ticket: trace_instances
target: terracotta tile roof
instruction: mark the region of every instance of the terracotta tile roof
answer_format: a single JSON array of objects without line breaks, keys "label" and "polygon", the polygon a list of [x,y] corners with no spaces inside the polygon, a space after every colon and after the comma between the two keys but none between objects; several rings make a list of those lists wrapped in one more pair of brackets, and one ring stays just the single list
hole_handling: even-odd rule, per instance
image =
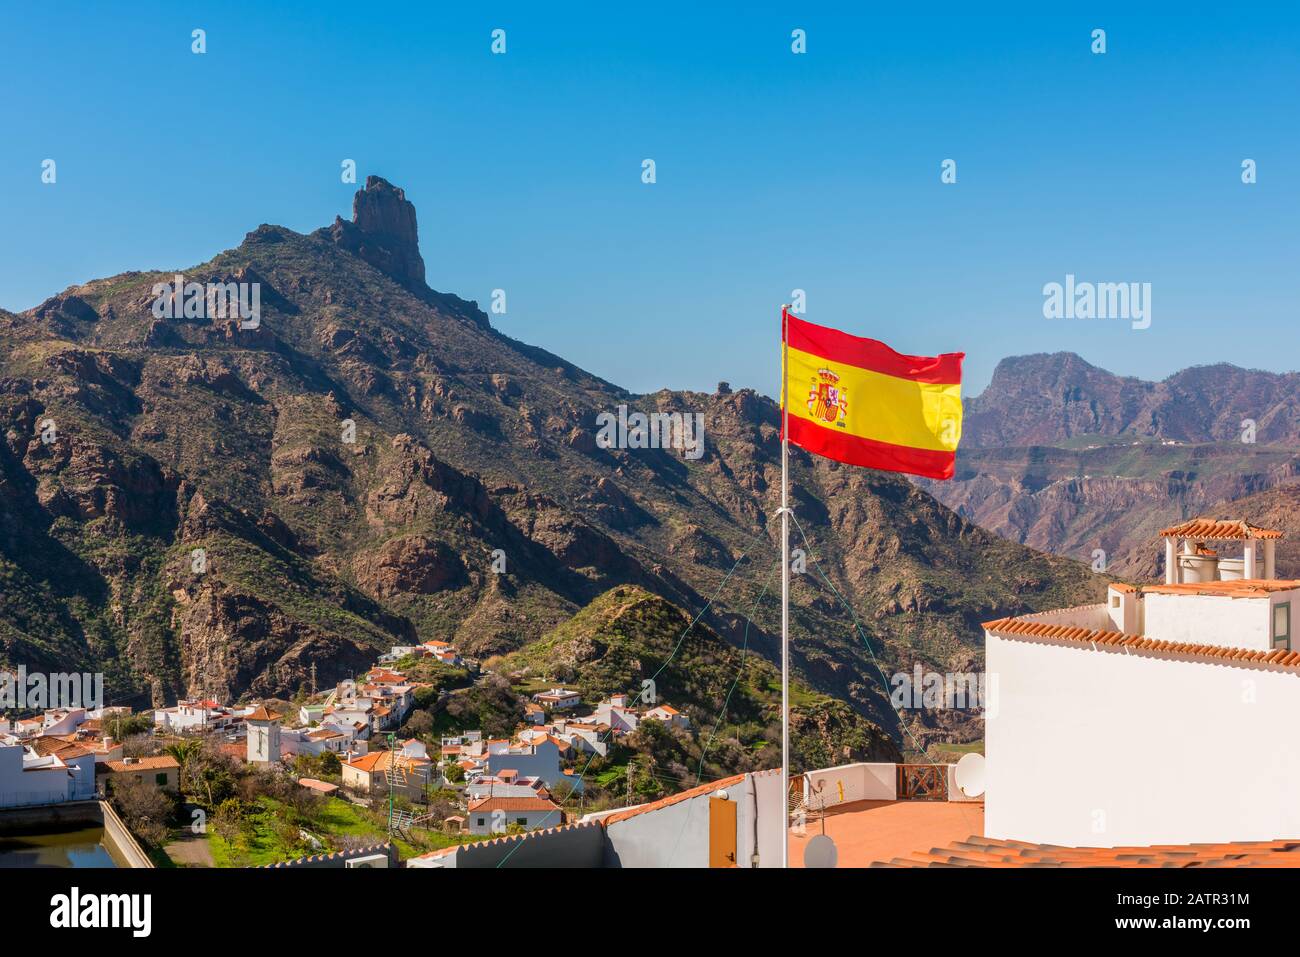
[{"label": "terracotta tile roof", "polygon": [[265,705],[261,705],[252,712],[244,717],[244,721],[277,721],[282,719],[284,715],[268,710]]},{"label": "terracotta tile roof", "polygon": [[388,750],[372,751],[351,761],[343,762],[350,767],[368,773],[388,770],[395,764],[397,768],[414,769],[429,765],[431,762],[423,758],[408,756]]},{"label": "terracotta tile roof", "polygon": [[1138,587],[1127,583],[1119,582],[1112,582],[1109,586],[1110,589],[1121,592],[1129,593],[1141,591]]},{"label": "terracotta tile roof", "polygon": [[490,797],[474,802],[470,802],[468,806],[469,812],[488,811],[558,811],[559,807],[555,802],[541,797]]},{"label": "terracotta tile roof", "polygon": [[1255,598],[1266,596],[1273,593],[1300,589],[1300,580],[1274,579],[1250,579],[1191,583],[1143,585],[1140,590],[1145,593],[1166,594],[1200,595]]},{"label": "terracotta tile roof", "polygon": [[178,769],[179,765],[175,758],[169,755],[135,758],[129,765],[123,760],[115,760],[103,762],[112,772],[128,772],[173,769]]},{"label": "terracotta tile roof", "polygon": [[55,736],[40,736],[31,745],[38,755],[42,756],[55,755],[62,760],[71,759],[90,755],[92,752],[78,744]]},{"label": "terracotta tile roof", "polygon": [[973,836],[965,840],[869,865],[875,867],[1048,867],[1071,868],[1102,867],[1300,867],[1300,841],[1292,840],[1207,844],[1118,847],[1113,848],[1063,847]]},{"label": "terracotta tile roof", "polygon": [[744,773],[704,784],[653,802],[623,811],[600,819],[599,823],[606,826],[652,811],[657,810],[740,783],[745,779]]},{"label": "terracotta tile roof", "polygon": [[304,777],[298,779],[298,784],[306,788],[328,794],[339,790],[338,786],[327,782],[321,781],[317,779]]},{"label": "terracotta tile roof", "polygon": [[1287,651],[1280,649],[1264,651],[1161,640],[1115,631],[1107,631],[1052,624],[1021,618],[1005,618],[983,623],[983,627],[990,633],[1003,638],[1064,640],[1081,645],[1133,653],[1149,652],[1177,654],[1212,663],[1280,667],[1300,672],[1300,651]]},{"label": "terracotta tile roof", "polygon": [[1230,540],[1261,539],[1279,539],[1284,536],[1280,530],[1265,529],[1240,520],[1222,520],[1198,518],[1165,529],[1160,532],[1160,537],[1183,537],[1203,539]]}]

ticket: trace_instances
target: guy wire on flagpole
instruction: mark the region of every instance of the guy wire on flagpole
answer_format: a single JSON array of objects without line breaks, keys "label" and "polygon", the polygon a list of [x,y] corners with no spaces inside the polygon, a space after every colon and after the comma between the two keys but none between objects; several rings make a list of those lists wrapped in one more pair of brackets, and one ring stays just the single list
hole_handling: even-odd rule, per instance
[{"label": "guy wire on flagpole", "polygon": [[781,456],[782,469],[781,514],[782,609],[781,616],[782,641],[781,646],[782,692],[782,760],[781,771],[782,805],[781,826],[782,831],[781,868],[788,868],[789,846],[790,755],[789,724],[789,598],[790,584],[788,474],[788,305],[782,305],[782,311]]}]

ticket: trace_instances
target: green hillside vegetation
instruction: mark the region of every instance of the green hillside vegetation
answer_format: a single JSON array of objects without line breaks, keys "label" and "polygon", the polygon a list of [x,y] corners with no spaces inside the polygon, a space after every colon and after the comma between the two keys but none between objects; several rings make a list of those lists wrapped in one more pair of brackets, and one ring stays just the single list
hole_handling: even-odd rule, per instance
[{"label": "green hillside vegetation", "polygon": [[[780,674],[753,646],[748,651],[729,644],[701,621],[694,624],[683,610],[660,596],[634,586],[621,586],[604,593],[566,622],[521,651],[502,660],[497,667],[523,690],[533,688],[536,677],[580,691],[588,705],[621,691],[635,698],[653,681],[654,702],[670,705],[690,717],[691,731],[687,734],[650,722],[627,739],[629,749],[657,757],[661,767],[697,774],[705,742],[712,736],[706,763],[715,776],[779,765]],[[889,736],[873,723],[857,715],[848,707],[796,680],[791,682],[792,740],[796,770],[849,761],[894,754]]]}]

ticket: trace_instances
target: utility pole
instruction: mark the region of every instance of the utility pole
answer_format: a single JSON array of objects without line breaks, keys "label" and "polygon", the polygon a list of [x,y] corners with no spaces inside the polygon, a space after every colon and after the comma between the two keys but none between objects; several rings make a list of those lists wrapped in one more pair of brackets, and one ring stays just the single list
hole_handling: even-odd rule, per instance
[{"label": "utility pole", "polygon": [[395,754],[395,735],[390,732],[387,736],[389,747],[389,764],[388,773],[389,795],[388,820],[388,832],[391,837],[393,831],[394,795],[394,784],[395,768],[394,764]]},{"label": "utility pole", "polygon": [[311,695],[314,697],[317,693],[317,667],[315,662],[313,661],[310,667],[311,689]]}]

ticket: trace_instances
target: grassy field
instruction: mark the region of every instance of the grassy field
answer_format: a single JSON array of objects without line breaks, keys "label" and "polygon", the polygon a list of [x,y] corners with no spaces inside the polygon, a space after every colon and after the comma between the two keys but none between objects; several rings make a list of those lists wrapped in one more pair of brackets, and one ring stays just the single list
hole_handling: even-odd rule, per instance
[{"label": "grassy field", "polygon": [[961,756],[971,753],[984,754],[984,741],[977,741],[958,744],[954,743],[934,744],[929,747],[931,759],[940,762],[948,762],[958,760]]}]

